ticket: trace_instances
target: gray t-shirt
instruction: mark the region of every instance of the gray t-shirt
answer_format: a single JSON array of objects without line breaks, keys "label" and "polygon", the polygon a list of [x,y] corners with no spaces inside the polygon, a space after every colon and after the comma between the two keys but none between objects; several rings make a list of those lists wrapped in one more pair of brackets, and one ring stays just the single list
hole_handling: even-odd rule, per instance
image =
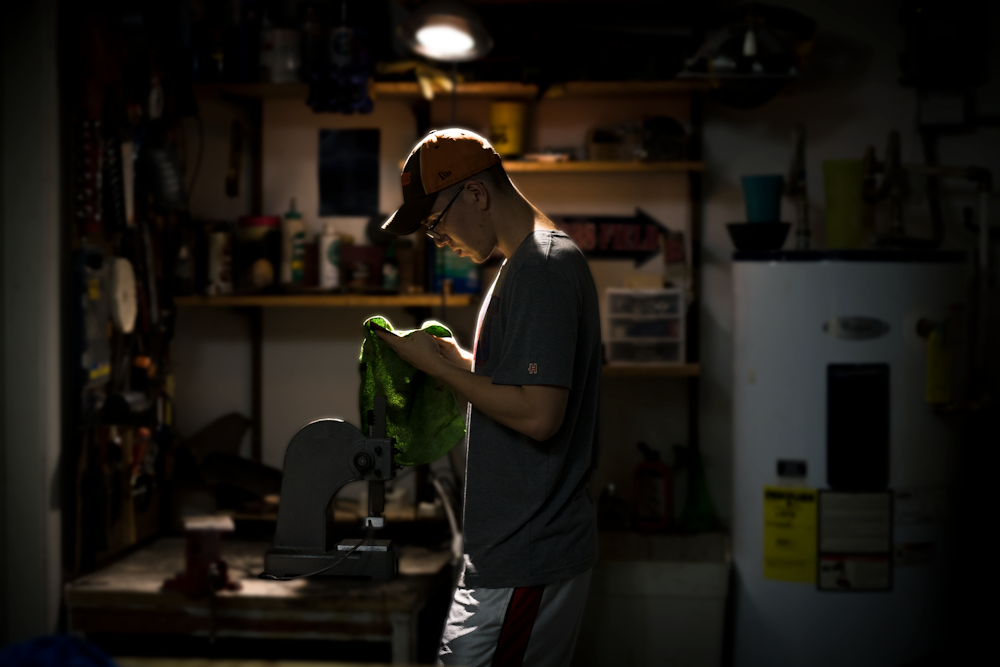
[{"label": "gray t-shirt", "polygon": [[565,417],[557,434],[542,443],[496,422],[470,405],[467,425],[469,437],[464,513],[465,561],[464,586],[496,588],[540,585],[570,578],[592,567],[598,556],[595,508],[587,488],[597,460],[600,425],[602,356],[597,292],[586,259],[567,235],[559,231],[539,230],[529,234],[501,269],[480,311],[475,348],[474,373],[492,378],[493,384],[520,385],[556,385],[570,389]]}]

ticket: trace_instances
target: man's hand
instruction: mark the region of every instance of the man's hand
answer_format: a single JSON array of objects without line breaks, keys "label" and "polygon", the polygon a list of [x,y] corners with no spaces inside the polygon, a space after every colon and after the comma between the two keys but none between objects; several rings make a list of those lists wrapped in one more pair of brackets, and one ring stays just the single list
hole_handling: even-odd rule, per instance
[{"label": "man's hand", "polygon": [[440,351],[435,338],[424,332],[418,330],[407,337],[400,337],[384,329],[376,327],[375,332],[377,336],[399,354],[400,358],[422,371],[432,376],[439,374],[441,365],[446,361]]},{"label": "man's hand", "polygon": [[458,347],[454,339],[436,338],[424,332],[415,332],[405,339],[378,327],[374,327],[376,335],[398,353],[400,357],[418,369],[448,384],[456,392],[460,404],[470,401],[479,410],[491,418],[540,442],[551,438],[561,428],[570,391],[565,387],[541,385],[526,386],[493,384],[491,378],[471,373],[472,355]]},{"label": "man's hand", "polygon": [[471,353],[460,348],[457,344],[454,338],[445,338],[435,337],[437,343],[439,352],[443,358],[468,371],[472,371],[472,361],[473,357]]}]

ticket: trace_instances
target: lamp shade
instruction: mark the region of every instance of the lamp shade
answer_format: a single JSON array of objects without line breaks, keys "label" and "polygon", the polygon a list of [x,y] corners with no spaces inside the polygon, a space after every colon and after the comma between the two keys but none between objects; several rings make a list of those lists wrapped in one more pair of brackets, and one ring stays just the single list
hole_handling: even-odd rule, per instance
[{"label": "lamp shade", "polygon": [[461,62],[474,60],[488,53],[493,45],[493,41],[479,17],[465,4],[451,0],[435,0],[422,5],[397,27],[397,31],[400,38],[410,50],[429,59],[446,62]]}]

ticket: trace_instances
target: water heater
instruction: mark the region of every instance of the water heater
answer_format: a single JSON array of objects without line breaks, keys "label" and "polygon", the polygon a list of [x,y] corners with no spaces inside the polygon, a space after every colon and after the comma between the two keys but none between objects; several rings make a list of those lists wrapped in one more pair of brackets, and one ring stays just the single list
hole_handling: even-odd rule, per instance
[{"label": "water heater", "polygon": [[[778,251],[734,254],[733,473],[733,555],[736,572],[735,664],[739,667],[897,666],[932,652],[943,633],[941,616],[948,558],[947,513],[948,485],[952,482],[956,439],[955,425],[928,401],[928,382],[947,385],[947,346],[939,344],[947,331],[954,337],[965,292],[966,267],[963,253],[936,251]],[[939,368],[928,378],[928,355]]]}]

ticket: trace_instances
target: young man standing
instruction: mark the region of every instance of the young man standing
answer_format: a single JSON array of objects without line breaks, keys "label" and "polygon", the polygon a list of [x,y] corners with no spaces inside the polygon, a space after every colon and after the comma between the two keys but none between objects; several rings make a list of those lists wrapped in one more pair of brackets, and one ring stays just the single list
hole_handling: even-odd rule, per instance
[{"label": "young man standing", "polygon": [[587,489],[598,453],[602,358],[597,294],[587,261],[574,243],[516,189],[502,168],[500,158],[488,141],[471,131],[452,129],[432,132],[413,149],[400,174],[405,202],[382,227],[393,234],[426,233],[437,244],[481,264],[498,248],[506,258],[480,312],[473,353],[460,349],[453,339],[440,339],[418,332],[404,339],[383,331],[377,334],[413,366],[450,385],[470,405],[467,420],[468,442],[464,516],[464,564],[440,646],[439,663],[466,665],[569,665],[575,645],[597,549],[595,507]]}]

